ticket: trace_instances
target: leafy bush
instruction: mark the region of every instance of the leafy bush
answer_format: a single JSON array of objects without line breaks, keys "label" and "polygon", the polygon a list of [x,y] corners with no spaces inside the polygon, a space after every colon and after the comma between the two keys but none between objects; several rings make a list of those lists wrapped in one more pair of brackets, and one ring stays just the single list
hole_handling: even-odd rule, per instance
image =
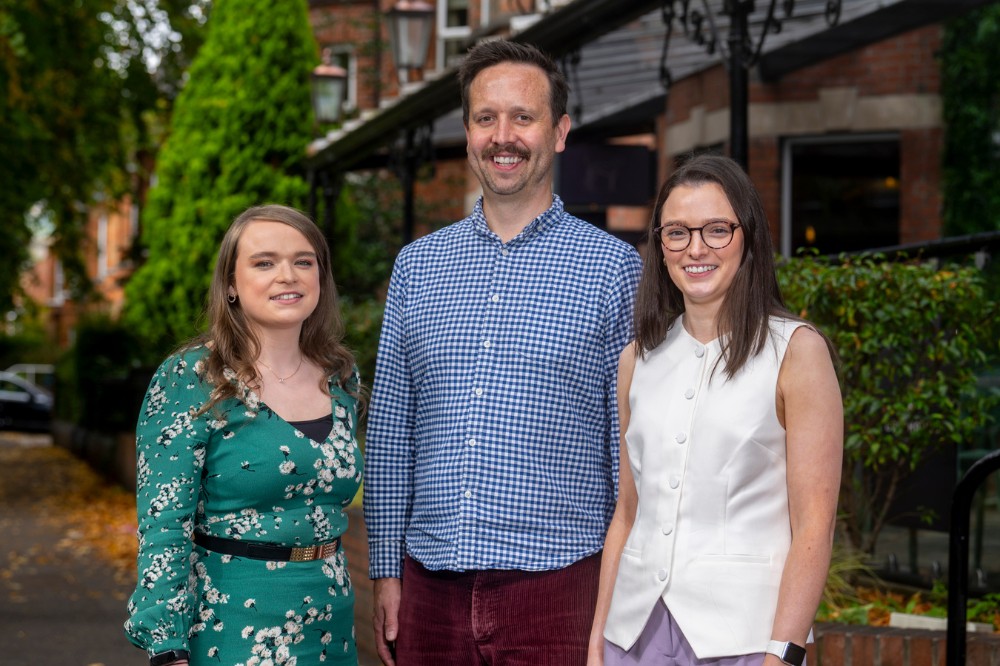
[{"label": "leafy bush", "polygon": [[840,499],[843,525],[853,547],[871,554],[901,480],[939,446],[957,446],[969,441],[983,424],[996,397],[977,391],[977,374],[997,352],[997,303],[988,298],[981,272],[973,267],[939,268],[930,263],[884,261],[882,257],[841,258],[837,263],[809,256],[783,261],[778,271],[783,293],[791,309],[818,325],[833,341],[840,355],[845,417],[845,462]]},{"label": "leafy bush", "polygon": [[[888,626],[892,612],[943,618],[947,617],[948,594],[946,585],[942,579],[934,582],[934,588],[928,592],[920,591],[903,593],[876,586],[859,586],[852,597],[832,601],[824,598],[817,614],[817,621],[877,626]],[[1000,630],[1000,594],[992,593],[979,598],[967,600],[966,621],[991,624],[995,630]]]},{"label": "leafy bush", "polygon": [[308,187],[301,173],[301,161],[312,134],[313,121],[308,80],[318,55],[304,0],[279,0],[263,3],[252,0],[229,0],[214,4],[206,38],[189,71],[189,80],[177,100],[167,141],[157,158],[156,176],[143,217],[142,243],[148,250],[148,260],[133,276],[126,288],[125,320],[160,356],[198,331],[219,242],[230,222],[243,210],[255,204],[278,203],[303,207]]},{"label": "leafy bush", "polygon": [[342,311],[346,330],[345,341],[348,347],[353,351],[360,370],[362,382],[366,395],[370,393],[374,378],[376,356],[384,309],[384,303],[374,298],[357,301],[345,298],[342,302]]},{"label": "leafy bush", "polygon": [[152,372],[143,372],[140,365],[141,344],[130,329],[106,316],[90,316],[78,324],[75,342],[59,361],[56,368],[56,415],[58,419],[74,423],[81,428],[109,433],[131,430],[134,426],[143,395]]},{"label": "leafy bush", "polygon": [[1000,188],[996,188],[996,176],[1000,161],[996,132],[1000,79],[995,75],[1000,62],[1000,5],[989,3],[947,23],[940,54],[942,111],[946,127],[942,172],[943,210],[944,225],[948,235],[967,234],[1000,229]]}]

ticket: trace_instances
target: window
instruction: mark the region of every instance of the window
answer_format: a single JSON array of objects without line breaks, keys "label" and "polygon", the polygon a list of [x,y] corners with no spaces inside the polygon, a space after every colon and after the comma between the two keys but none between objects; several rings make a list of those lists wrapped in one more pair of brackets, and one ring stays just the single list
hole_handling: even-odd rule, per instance
[{"label": "window", "polygon": [[348,73],[343,109],[343,113],[349,113],[357,108],[358,89],[357,60],[352,46],[344,44],[326,44],[321,47],[320,52],[325,48],[329,48],[331,53],[331,64],[341,67]]},{"label": "window", "polygon": [[[439,70],[456,66],[464,56],[466,44],[472,35],[474,27],[479,27],[489,22],[491,0],[437,0],[437,34],[436,67]],[[478,15],[478,21],[474,20]]]},{"label": "window", "polygon": [[833,254],[895,245],[899,244],[900,195],[899,180],[900,175],[899,142],[897,135],[878,135],[790,139],[785,142],[783,154],[782,213],[781,249],[783,254],[792,255],[802,248],[815,248],[822,254]]}]

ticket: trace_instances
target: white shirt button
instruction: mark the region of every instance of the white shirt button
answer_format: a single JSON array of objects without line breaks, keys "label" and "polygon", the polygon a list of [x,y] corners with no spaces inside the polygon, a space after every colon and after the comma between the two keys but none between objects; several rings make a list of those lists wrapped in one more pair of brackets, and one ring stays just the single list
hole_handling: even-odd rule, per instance
[{"label": "white shirt button", "polygon": [[669,484],[671,489],[677,489],[680,484],[680,477],[677,475],[671,475],[669,479]]},{"label": "white shirt button", "polygon": [[483,343],[484,348],[488,349],[490,348],[492,343],[491,342],[490,340],[484,340]]},{"label": "white shirt button", "polygon": [[661,528],[663,534],[665,535],[669,535],[672,533],[673,529],[673,524],[664,524]]},{"label": "white shirt button", "polygon": [[659,581],[666,581],[668,577],[668,571],[665,569],[660,569],[657,573],[657,577]]},{"label": "white shirt button", "polygon": [[678,444],[682,444],[686,442],[687,438],[686,433],[678,433],[675,437],[675,439]]},{"label": "white shirt button", "polygon": [[468,441],[468,445],[471,447],[477,446],[476,445],[477,443],[475,439],[474,438],[470,438]]},{"label": "white shirt button", "polygon": [[472,497],[472,495],[471,491],[465,491],[464,496],[467,499]]},{"label": "white shirt button", "polygon": [[692,388],[690,388],[686,390],[684,395],[686,399],[692,399],[695,395],[695,390]]},{"label": "white shirt button", "polygon": [[478,387],[474,389],[474,392],[475,396],[479,397],[483,395],[483,389]]},{"label": "white shirt button", "polygon": [[500,301],[500,297],[498,294],[494,294],[491,298],[492,302],[496,303]]},{"label": "white shirt button", "polygon": [[701,358],[705,355],[705,351],[704,347],[698,347],[695,349],[695,353],[696,357]]}]

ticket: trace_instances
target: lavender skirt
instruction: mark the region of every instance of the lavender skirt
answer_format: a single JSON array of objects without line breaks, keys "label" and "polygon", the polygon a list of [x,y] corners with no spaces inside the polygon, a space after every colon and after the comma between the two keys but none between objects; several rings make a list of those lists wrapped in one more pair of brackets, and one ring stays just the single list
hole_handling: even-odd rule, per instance
[{"label": "lavender skirt", "polygon": [[765,657],[764,653],[706,659],[698,659],[661,599],[655,606],[645,627],[635,644],[627,651],[605,640],[604,666],[761,666]]}]

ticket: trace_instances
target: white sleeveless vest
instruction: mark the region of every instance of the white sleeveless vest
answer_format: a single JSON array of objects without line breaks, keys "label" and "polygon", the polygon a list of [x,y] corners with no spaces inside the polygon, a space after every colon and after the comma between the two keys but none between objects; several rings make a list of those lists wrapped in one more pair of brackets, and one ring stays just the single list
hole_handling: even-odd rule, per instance
[{"label": "white sleeveless vest", "polygon": [[679,317],[662,344],[642,358],[637,358],[629,395],[631,415],[625,439],[638,492],[638,512],[621,557],[605,632],[607,640],[629,650],[641,633],[658,598],[662,598],[699,659],[764,652],[770,638],[782,572],[791,541],[786,480],[785,431],[777,420],[775,400],[777,377],[790,335],[802,324],[772,317],[768,344],[733,379],[727,380],[723,367],[715,367],[720,354],[719,341],[703,344],[687,334]]}]

